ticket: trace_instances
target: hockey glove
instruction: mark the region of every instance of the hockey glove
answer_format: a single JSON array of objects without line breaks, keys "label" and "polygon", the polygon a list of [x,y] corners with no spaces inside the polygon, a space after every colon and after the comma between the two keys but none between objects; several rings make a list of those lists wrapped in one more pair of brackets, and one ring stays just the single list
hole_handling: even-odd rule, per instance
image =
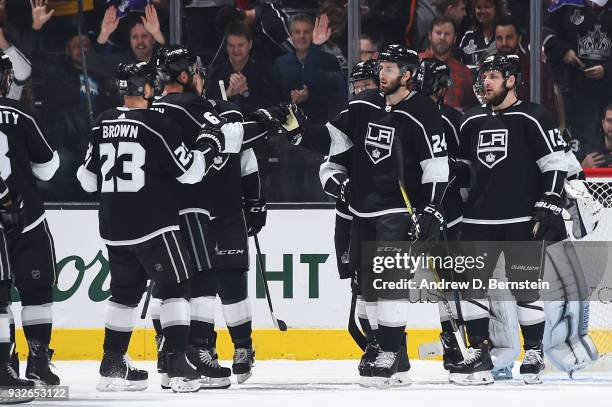
[{"label": "hockey glove", "polygon": [[266,223],[267,213],[267,209],[265,200],[259,199],[254,200],[245,200],[244,205],[244,211],[247,229],[248,236],[252,236],[259,233]]},{"label": "hockey glove", "polygon": [[532,233],[535,239],[542,239],[548,241],[558,241],[566,238],[567,235],[562,214],[562,200],[560,196],[551,194],[549,195],[544,195],[540,200],[535,203],[532,218]]},{"label": "hockey glove", "polygon": [[208,124],[204,124],[199,133],[196,140],[196,149],[206,153],[211,152],[214,157],[225,149],[225,137],[220,127],[216,125]]},{"label": "hockey glove", "polygon": [[444,223],[444,218],[438,206],[432,203],[430,203],[417,213],[417,223],[410,234],[413,239],[415,238],[420,241],[431,242],[435,242],[439,239],[441,227]]},{"label": "hockey glove", "polygon": [[16,235],[20,234],[24,226],[24,204],[22,196],[19,194],[12,194],[11,203],[8,207],[0,205],[0,223],[3,228],[6,235]]},{"label": "hockey glove", "polygon": [[262,124],[270,134],[284,134],[285,130],[282,125],[287,119],[289,112],[287,105],[281,104],[281,105],[257,110],[250,114],[248,118],[250,120],[256,121]]},{"label": "hockey glove", "polygon": [[288,113],[287,119],[285,123],[283,123],[283,128],[285,129],[290,141],[294,145],[299,145],[301,141],[304,131],[304,127],[307,121],[307,118],[303,110],[296,104],[292,103],[293,104],[288,105]]}]

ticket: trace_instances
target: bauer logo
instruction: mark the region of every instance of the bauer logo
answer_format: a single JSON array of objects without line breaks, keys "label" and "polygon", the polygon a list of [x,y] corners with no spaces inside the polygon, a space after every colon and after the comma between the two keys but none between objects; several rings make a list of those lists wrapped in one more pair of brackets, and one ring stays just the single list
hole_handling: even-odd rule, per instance
[{"label": "bauer logo", "polygon": [[377,164],[391,155],[391,149],[393,141],[395,129],[391,127],[381,125],[372,123],[368,123],[368,132],[365,141],[365,149],[368,155],[374,164]]},{"label": "bauer logo", "polygon": [[479,133],[479,137],[477,151],[478,158],[480,162],[490,169],[502,161],[507,157],[507,153],[508,129],[499,129],[497,130],[484,130]]}]

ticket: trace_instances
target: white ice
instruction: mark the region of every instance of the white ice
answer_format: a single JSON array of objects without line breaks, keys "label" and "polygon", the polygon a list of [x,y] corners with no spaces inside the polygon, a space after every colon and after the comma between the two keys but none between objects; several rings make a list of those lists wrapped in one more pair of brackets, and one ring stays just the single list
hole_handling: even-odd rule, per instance
[{"label": "white ice", "polygon": [[579,374],[572,380],[561,374],[549,374],[542,385],[525,386],[519,379],[481,387],[460,387],[449,384],[440,362],[428,361],[413,361],[411,372],[414,383],[408,387],[385,390],[363,389],[357,385],[357,361],[257,361],[253,377],[241,385],[234,383],[228,390],[209,390],[186,394],[176,394],[160,389],[160,381],[153,362],[134,362],[137,367],[147,369],[150,375],[148,389],[142,392],[100,393],[95,390],[99,363],[95,361],[55,362],[63,384],[70,386],[70,401],[35,401],[35,406],[114,407],[186,407],[190,406],[207,407],[253,407],[292,406],[374,407],[439,406],[452,407],[463,406],[504,407],[610,406],[612,402],[612,374],[592,373]]}]

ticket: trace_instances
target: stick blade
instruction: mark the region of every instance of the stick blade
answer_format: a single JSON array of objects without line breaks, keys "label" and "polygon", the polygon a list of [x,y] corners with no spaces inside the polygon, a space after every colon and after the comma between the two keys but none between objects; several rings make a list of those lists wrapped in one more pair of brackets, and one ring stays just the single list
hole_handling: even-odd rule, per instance
[{"label": "stick blade", "polygon": [[283,320],[278,319],[277,321],[278,327],[279,330],[283,332],[287,331],[288,329],[288,328],[286,324]]}]

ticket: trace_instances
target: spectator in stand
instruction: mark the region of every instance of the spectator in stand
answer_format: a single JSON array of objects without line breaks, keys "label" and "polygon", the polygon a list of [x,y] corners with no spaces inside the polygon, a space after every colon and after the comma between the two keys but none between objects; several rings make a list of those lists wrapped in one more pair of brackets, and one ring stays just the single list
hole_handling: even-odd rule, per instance
[{"label": "spectator in stand", "polygon": [[450,106],[462,111],[466,111],[470,108],[478,103],[474,94],[472,76],[469,69],[455,58],[453,54],[453,45],[456,41],[455,28],[454,21],[448,17],[437,17],[432,22],[429,35],[429,40],[431,45],[429,49],[418,56],[422,59],[425,58],[436,58],[444,62],[449,66],[451,73],[452,84],[448,89],[445,98],[445,103]]},{"label": "spectator in stand", "polygon": [[[326,16],[322,15],[314,21],[309,15],[297,14],[291,19],[290,34],[296,51],[277,58],[273,66],[273,78],[280,88],[283,99],[300,105],[313,123],[324,124],[347,105],[347,86],[336,57],[322,51],[321,47],[329,38],[331,34]],[[280,144],[280,163],[276,181],[283,187],[282,199],[288,201],[320,201],[326,199],[317,181],[321,157],[307,150],[291,148],[287,142]]]},{"label": "spectator in stand", "polygon": [[347,24],[348,17],[347,12],[347,0],[325,0],[319,11],[319,15],[324,15],[328,17],[330,33],[329,39],[322,45],[323,51],[335,56],[345,76],[348,75],[348,70],[349,66],[347,57],[348,53]]},{"label": "spectator in stand", "polygon": [[278,102],[269,67],[262,65],[251,53],[253,42],[253,35],[251,29],[242,21],[232,21],[225,29],[227,59],[212,69],[208,77],[206,95],[210,98],[221,98],[219,86],[219,80],[224,80],[227,98],[239,107],[243,114],[247,115],[257,109],[266,107]]},{"label": "spectator in stand", "polygon": [[373,36],[368,34],[362,34],[360,37],[360,61],[363,62],[373,59],[378,59],[380,46],[380,42],[377,40],[375,40]]},{"label": "spectator in stand", "polygon": [[600,133],[600,136],[595,144],[578,144],[575,152],[583,168],[604,167],[612,167],[612,101],[606,108],[601,123],[601,130],[603,130],[603,138]]},{"label": "spectator in stand", "polygon": [[412,38],[412,43],[419,52],[428,49],[430,45],[429,40],[429,34],[432,21],[437,17],[448,17],[455,23],[455,32],[466,16],[467,0],[433,0],[428,1],[420,2],[416,12],[415,23],[413,27]]},{"label": "spectator in stand", "polygon": [[[522,41],[520,31],[520,26],[516,19],[512,16],[505,16],[498,19],[495,26],[495,37],[496,49],[498,53],[518,55],[521,63],[522,83],[518,90],[518,96],[520,100],[531,101],[530,84],[530,55],[521,46]],[[557,115],[557,111],[555,99],[553,75],[548,64],[542,64],[542,87],[542,103],[548,110]]]},{"label": "spectator in stand", "polygon": [[[152,3],[145,7],[145,15],[134,13],[124,17],[127,21],[129,33],[129,48],[115,44],[110,39],[113,34],[123,19],[118,17],[118,9],[114,6],[108,7],[100,26],[100,32],[93,46],[97,53],[90,56],[87,60],[88,64],[102,66],[104,75],[112,78],[119,63],[132,63],[149,61],[159,46],[166,43],[165,38],[162,32],[156,9]],[[101,57],[96,60],[93,56]]]},{"label": "spectator in stand", "polygon": [[90,38],[84,35],[80,37],[75,33],[67,42],[64,55],[60,56],[57,62],[50,65],[44,74],[43,113],[49,128],[51,136],[58,147],[61,165],[49,186],[44,188],[46,200],[53,201],[91,200],[91,196],[82,192],[74,175],[82,161],[83,154],[87,149],[91,127],[88,100],[91,101],[92,113],[94,117],[106,109],[119,105],[119,97],[115,90],[114,81],[101,75],[90,67],[87,73],[89,95],[87,91],[79,41],[83,41],[83,47],[86,55],[90,52],[91,44]]},{"label": "spectator in stand", "polygon": [[299,104],[314,123],[323,124],[341,110],[346,105],[347,87],[338,62],[333,56],[322,51],[321,47],[329,39],[331,32],[327,24],[327,17],[322,15],[314,22],[310,16],[303,14],[298,14],[292,18],[290,30],[295,50],[278,58],[273,65],[273,77],[280,89],[283,100]]},{"label": "spectator in stand", "polygon": [[472,16],[473,24],[472,29],[465,32],[459,44],[459,54],[461,62],[466,65],[471,69],[475,69],[484,55],[495,51],[495,20],[506,15],[502,0],[475,0],[470,11]]},{"label": "spectator in stand", "polygon": [[544,39],[543,43],[548,62],[554,64],[559,84],[562,91],[567,122],[573,131],[573,135],[578,137],[585,144],[598,144],[598,123],[604,108],[612,97],[612,14],[612,3],[606,0],[585,0],[581,2],[564,2],[551,5],[544,21]]}]

